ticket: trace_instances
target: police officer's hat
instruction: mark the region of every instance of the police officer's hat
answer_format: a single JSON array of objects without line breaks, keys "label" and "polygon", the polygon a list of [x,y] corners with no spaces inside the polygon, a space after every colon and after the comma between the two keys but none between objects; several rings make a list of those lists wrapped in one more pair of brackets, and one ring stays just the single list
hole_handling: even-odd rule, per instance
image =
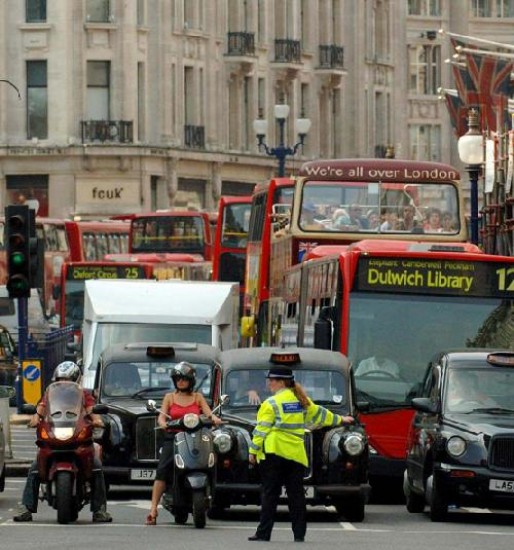
[{"label": "police officer's hat", "polygon": [[271,379],[275,379],[294,380],[294,375],[292,369],[285,367],[273,367],[269,369],[267,375],[266,373],[266,378]]}]

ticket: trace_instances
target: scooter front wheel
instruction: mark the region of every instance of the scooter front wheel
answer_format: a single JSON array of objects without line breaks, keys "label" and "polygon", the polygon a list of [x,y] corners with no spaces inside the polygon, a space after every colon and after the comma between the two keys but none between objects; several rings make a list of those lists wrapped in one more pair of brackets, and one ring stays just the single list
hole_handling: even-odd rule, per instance
[{"label": "scooter front wheel", "polygon": [[204,528],[206,524],[206,515],[207,511],[206,498],[204,491],[194,491],[192,495],[192,507],[193,523],[196,528]]},{"label": "scooter front wheel", "polygon": [[56,499],[57,519],[59,524],[67,524],[75,520],[74,513],[75,508],[73,500],[73,491],[72,476],[70,472],[65,471],[57,472],[56,479]]}]

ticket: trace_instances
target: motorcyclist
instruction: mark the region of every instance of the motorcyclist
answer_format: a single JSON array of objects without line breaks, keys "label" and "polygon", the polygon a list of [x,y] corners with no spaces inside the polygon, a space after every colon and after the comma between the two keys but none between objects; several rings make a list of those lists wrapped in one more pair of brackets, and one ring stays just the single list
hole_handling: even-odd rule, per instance
[{"label": "motorcyclist", "polygon": [[[173,420],[178,419],[189,413],[202,414],[211,419],[214,424],[218,425],[222,420],[213,414],[203,395],[199,392],[194,391],[196,380],[196,372],[192,364],[184,361],[175,365],[170,374],[176,391],[167,393],[163,400],[157,422],[162,429],[167,430],[168,414]],[[158,515],[158,506],[166,487],[166,482],[170,480],[174,459],[174,434],[168,430],[165,437],[152,491],[151,509],[146,519],[146,525],[156,525],[156,519]]]},{"label": "motorcyclist", "polygon": [[[36,459],[30,466],[20,505],[17,514],[12,518],[16,522],[27,522],[32,521],[32,514],[37,512],[40,479]],[[107,523],[112,521],[112,517],[106,510],[106,491],[104,478],[100,460],[95,455],[93,466],[93,475],[91,507],[92,515],[92,521],[96,523]],[[68,381],[79,383],[81,375],[80,367],[71,361],[64,361],[55,368],[51,382]],[[84,404],[86,411],[90,416],[93,426],[98,427],[103,427],[102,416],[91,413],[95,403],[95,399],[91,393],[84,391]],[[46,404],[46,395],[43,395],[37,406],[35,414],[30,418],[28,427],[36,427],[45,414]]]}]

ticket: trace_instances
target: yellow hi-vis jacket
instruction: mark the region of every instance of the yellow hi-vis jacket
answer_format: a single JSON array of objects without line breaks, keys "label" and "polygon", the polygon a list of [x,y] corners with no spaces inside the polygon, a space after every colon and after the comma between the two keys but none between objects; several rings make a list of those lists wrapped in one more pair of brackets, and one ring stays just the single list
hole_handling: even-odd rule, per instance
[{"label": "yellow hi-vis jacket", "polygon": [[306,424],[313,425],[318,427],[327,426],[336,426],[342,423],[342,417],[311,401],[308,409],[303,409],[291,388],[285,388],[264,401],[260,406],[257,416],[257,424],[254,430],[249,452],[255,455],[258,462],[265,458],[265,453],[272,453],[287,459],[295,461],[307,466],[308,460],[304,443],[304,436]]}]

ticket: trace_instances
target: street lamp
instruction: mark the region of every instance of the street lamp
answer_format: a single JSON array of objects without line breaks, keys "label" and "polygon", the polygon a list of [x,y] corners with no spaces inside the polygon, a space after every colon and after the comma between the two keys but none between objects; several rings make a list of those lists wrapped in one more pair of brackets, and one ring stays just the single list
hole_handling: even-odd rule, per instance
[{"label": "street lamp", "polygon": [[279,126],[279,142],[278,146],[270,148],[265,142],[268,123],[266,119],[260,118],[253,121],[253,128],[257,136],[259,150],[264,149],[267,155],[274,156],[278,159],[279,164],[278,171],[278,176],[281,177],[285,176],[285,157],[295,155],[299,147],[304,145],[304,141],[311,125],[311,120],[307,118],[298,118],[295,122],[295,129],[300,140],[292,147],[286,146],[284,142],[285,124],[287,118],[289,114],[289,106],[285,104],[278,104],[274,106],[274,114]]},{"label": "street lamp", "polygon": [[469,175],[470,181],[470,209],[471,241],[474,245],[479,243],[478,234],[478,180],[480,168],[484,160],[483,137],[479,130],[478,113],[476,109],[471,108],[468,113],[468,132],[459,138],[458,143],[458,151],[461,161],[467,165],[466,169]]}]

